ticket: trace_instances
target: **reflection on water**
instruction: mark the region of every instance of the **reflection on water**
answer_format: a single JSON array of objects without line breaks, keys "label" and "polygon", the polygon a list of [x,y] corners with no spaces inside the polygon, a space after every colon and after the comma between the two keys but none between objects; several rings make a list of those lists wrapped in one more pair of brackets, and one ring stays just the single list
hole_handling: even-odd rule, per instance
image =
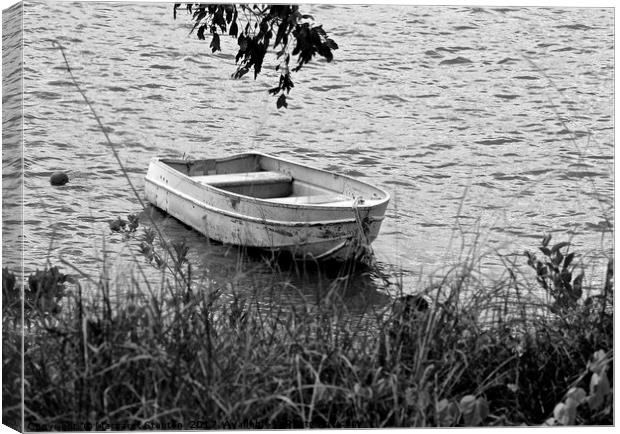
[{"label": "reflection on water", "polygon": [[[344,301],[349,311],[361,313],[373,307],[386,304],[391,298],[387,294],[393,290],[393,285],[377,274],[376,270],[354,263],[305,263],[295,262],[285,257],[270,257],[258,251],[248,251],[239,247],[225,245],[207,239],[197,232],[154,207],[150,207],[140,216],[146,227],[156,224],[174,252],[174,245],[187,247],[187,258],[191,268],[191,279],[197,287],[208,286],[242,288],[247,292],[251,292],[258,299],[273,297],[283,297],[287,302],[301,305],[308,303],[313,304],[328,297],[337,297]],[[152,285],[156,286],[162,281],[158,272],[150,276]],[[164,246],[157,242],[156,249],[163,258],[166,254]],[[187,265],[183,265],[184,273],[187,277]],[[145,262],[142,257],[138,261]]]},{"label": "reflection on water", "polygon": [[[263,77],[232,81],[234,40],[222,38],[223,54],[211,54],[207,43],[189,36],[186,19],[173,20],[169,4],[29,2],[25,6],[24,75],[25,265],[27,273],[62,256],[89,273],[98,274],[103,254],[118,267],[135,262],[139,239],[125,240],[109,231],[109,220],[141,211],[102,135],[68,75],[60,53],[51,46],[55,39],[63,44],[73,71],[103,120],[134,184],[142,192],[145,172],[152,157],[204,157],[256,150],[357,176],[388,190],[392,198],[382,230],[373,247],[383,269],[400,271],[406,288],[416,287],[421,277],[454,260],[461,254],[461,240],[481,236],[486,251],[494,252],[485,264],[490,269],[502,265],[496,254],[535,248],[544,232],[572,240],[576,249],[603,263],[601,256],[611,252],[609,219],[613,217],[613,10],[597,8],[491,8],[395,6],[307,6],[310,11],[331,33],[340,46],[333,63],[312,63],[297,75],[288,110],[278,110],[267,89],[273,86],[272,60],[266,60]],[[220,271],[238,267],[235,248],[213,244],[173,220],[160,218],[169,237],[187,240],[198,275],[226,279]],[[49,175],[56,170],[68,171],[70,183],[57,189],[49,186]],[[270,278],[260,261],[248,262],[247,274],[254,279]],[[294,285],[308,290],[311,297],[313,283],[301,281]],[[19,225],[5,220],[3,230]],[[364,283],[355,281],[350,287],[365,288]]]}]

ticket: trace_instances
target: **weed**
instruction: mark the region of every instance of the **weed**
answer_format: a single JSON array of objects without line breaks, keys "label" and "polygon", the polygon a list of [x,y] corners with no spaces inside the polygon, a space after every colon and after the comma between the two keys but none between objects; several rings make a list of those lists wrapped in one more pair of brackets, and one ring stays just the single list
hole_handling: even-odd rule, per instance
[{"label": "weed", "polygon": [[[35,309],[31,314],[36,327],[24,331],[24,356],[26,428],[43,430],[59,423],[90,423],[94,427],[139,427],[168,426],[186,429],[517,425],[545,423],[553,415],[554,424],[578,423],[611,424],[613,403],[608,386],[614,377],[609,353],[613,347],[612,288],[613,269],[608,269],[608,280],[597,294],[582,277],[582,296],[575,298],[575,279],[556,280],[565,270],[574,271],[565,246],[550,249],[540,261],[548,272],[540,274],[537,259],[530,255],[538,284],[552,292],[553,302],[542,306],[516,294],[516,273],[512,270],[495,282],[484,284],[475,271],[475,262],[456,268],[423,295],[405,295],[381,309],[369,310],[359,318],[350,314],[341,296],[349,279],[337,278],[313,301],[293,302],[287,294],[296,290],[275,272],[272,285],[256,284],[242,290],[235,283],[242,277],[239,271],[225,283],[176,279],[173,273],[190,272],[187,247],[181,244],[172,247],[173,255],[162,255],[173,278],[164,280],[156,291],[132,278],[112,289],[104,278],[95,289],[98,295],[85,298],[80,282],[71,282],[56,267],[31,276],[35,293],[47,292],[63,309]],[[3,393],[7,396],[19,383],[17,365],[5,364]],[[2,324],[14,338],[22,332],[11,319],[20,314],[10,302]],[[143,231],[144,254],[148,262],[154,263],[156,234]],[[4,339],[5,361],[20,358],[19,340]],[[10,293],[15,281],[8,273],[3,273],[3,294]]]},{"label": "weed", "polygon": [[117,218],[109,222],[109,226],[112,232],[121,233],[127,238],[136,231],[139,226],[139,217],[134,214],[129,214],[126,220],[120,217]]},{"label": "weed", "polygon": [[554,300],[554,311],[563,311],[574,308],[583,294],[582,285],[584,275],[583,271],[574,278],[575,265],[572,265],[576,254],[567,252],[563,254],[561,249],[566,248],[571,244],[568,242],[561,242],[556,244],[551,248],[547,247],[552,237],[548,235],[543,238],[540,250],[544,256],[543,260],[537,259],[535,255],[526,250],[525,254],[528,259],[528,265],[535,270],[538,282],[544,290],[548,292]]}]

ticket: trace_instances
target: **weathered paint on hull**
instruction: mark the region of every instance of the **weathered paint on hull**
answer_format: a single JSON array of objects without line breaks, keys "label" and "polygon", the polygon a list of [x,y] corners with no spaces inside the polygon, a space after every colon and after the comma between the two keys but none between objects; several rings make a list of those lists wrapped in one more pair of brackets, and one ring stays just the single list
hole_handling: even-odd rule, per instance
[{"label": "weathered paint on hull", "polygon": [[[389,196],[371,206],[358,205],[354,207],[305,206],[274,203],[225,191],[200,184],[187,176],[159,161],[154,161],[149,168],[145,184],[146,197],[148,201],[211,239],[230,244],[289,252],[295,257],[301,259],[332,259],[343,260],[355,258],[365,252],[366,247],[377,237]],[[289,163],[293,166],[283,169],[295,173],[295,163]],[[320,175],[321,171],[301,166],[306,170],[315,171]]]}]

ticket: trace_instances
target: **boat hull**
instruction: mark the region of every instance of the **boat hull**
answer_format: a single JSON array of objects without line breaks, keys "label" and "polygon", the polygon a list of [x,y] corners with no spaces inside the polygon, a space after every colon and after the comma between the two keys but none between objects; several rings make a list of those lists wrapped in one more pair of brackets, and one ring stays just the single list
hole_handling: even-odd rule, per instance
[{"label": "boat hull", "polygon": [[[388,194],[381,190],[351,178],[312,168],[261,154],[241,154],[228,158],[202,161],[217,161],[219,165],[217,170],[222,172],[248,169],[234,167],[245,164],[243,159],[255,159],[260,170],[274,169],[279,173],[288,174],[298,182],[300,191],[314,183],[327,191],[338,191],[347,200],[325,204],[312,204],[278,203],[279,199],[259,198],[240,194],[199,182],[208,176],[197,176],[208,171],[193,172],[194,162],[185,163],[188,170],[178,166],[182,163],[160,160],[152,160],[145,181],[146,198],[151,203],[211,239],[224,243],[276,251],[286,251],[298,259],[309,260],[335,259],[340,260],[358,259],[367,253],[371,242],[377,237],[389,198]],[[291,200],[300,198],[291,195]],[[368,199],[361,199],[362,194]]]}]

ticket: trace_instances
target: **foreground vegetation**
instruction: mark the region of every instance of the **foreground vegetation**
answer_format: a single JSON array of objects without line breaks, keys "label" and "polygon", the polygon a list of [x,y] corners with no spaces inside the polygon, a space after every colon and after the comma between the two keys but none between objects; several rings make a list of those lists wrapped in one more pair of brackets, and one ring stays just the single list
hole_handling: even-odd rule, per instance
[{"label": "foreground vegetation", "polygon": [[[192,271],[186,260],[187,250],[177,246],[171,255],[155,253],[152,236],[146,231],[141,253],[167,275],[158,289],[131,276],[112,282],[104,273],[98,283],[84,287],[54,267],[30,275],[25,289],[23,335],[25,430],[186,429],[433,426],[613,424],[612,380],[613,316],[612,261],[601,288],[589,287],[567,242],[551,246],[547,236],[538,252],[518,257],[532,269],[529,277],[507,262],[505,277],[492,283],[483,283],[472,258],[415,296],[402,294],[389,307],[351,316],[341,296],[349,281],[344,275],[330,281],[312,303],[288,302],[287,292],[296,291],[279,279],[275,264],[273,285],[240,290],[232,280],[224,285],[187,279]],[[3,269],[3,422],[18,429],[21,425],[20,395],[22,324],[19,285],[11,271]]]}]

